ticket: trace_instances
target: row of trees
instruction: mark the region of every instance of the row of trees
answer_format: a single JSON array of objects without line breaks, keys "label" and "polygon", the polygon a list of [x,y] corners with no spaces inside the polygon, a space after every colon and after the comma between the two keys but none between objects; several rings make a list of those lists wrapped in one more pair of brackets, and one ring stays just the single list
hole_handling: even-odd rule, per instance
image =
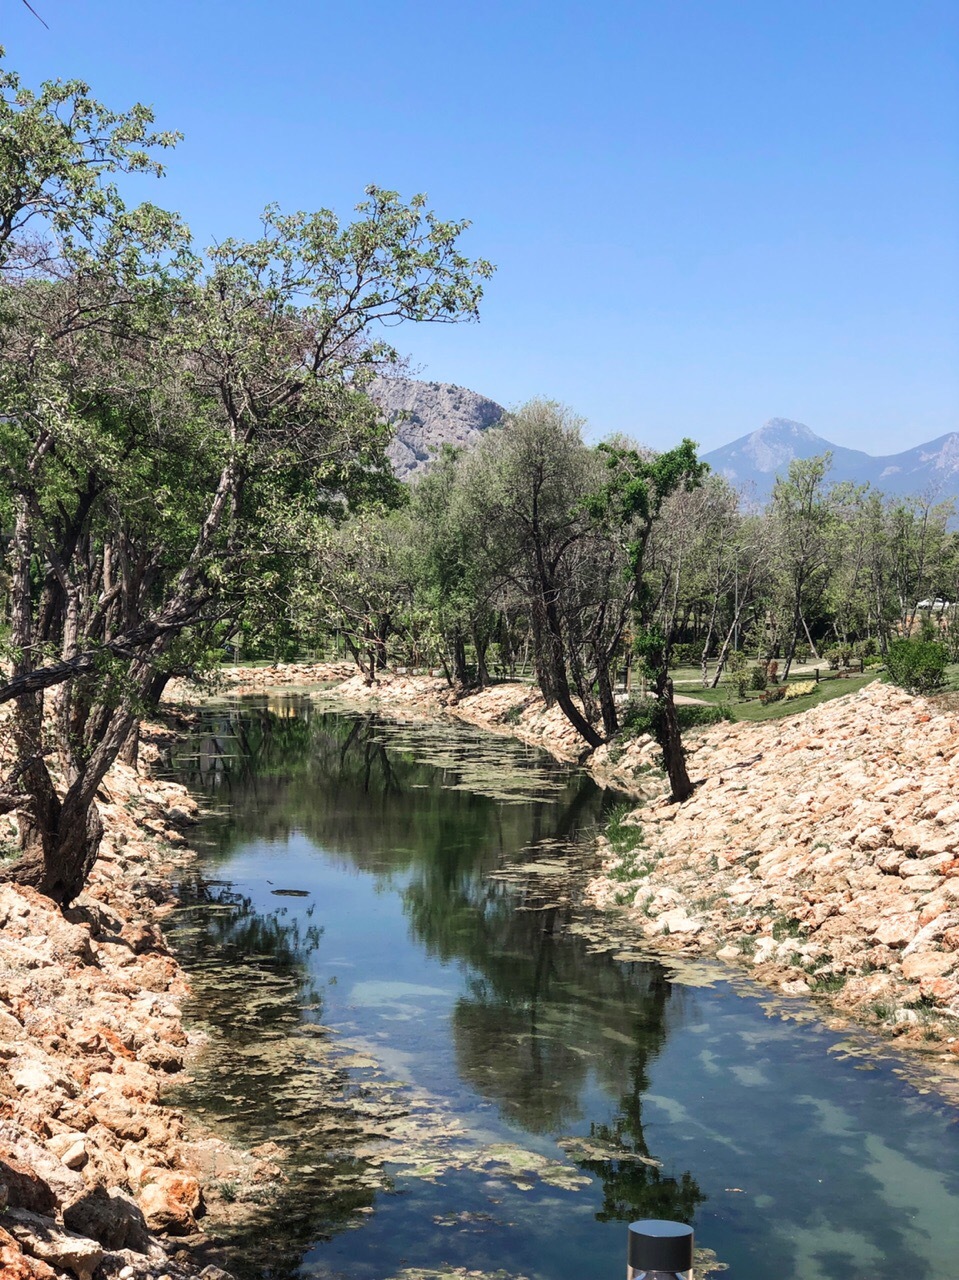
[{"label": "row of trees", "polygon": [[18,813],[24,857],[7,873],[67,905],[85,882],[103,832],[94,796],[119,751],[135,755],[137,719],[157,698],[172,672],[196,669],[241,622],[265,626],[289,591],[290,574],[326,524],[373,503],[389,505],[397,488],[385,459],[386,431],[364,391],[369,379],[398,359],[382,328],[402,321],[454,321],[474,318],[489,264],[467,259],[458,246],[467,223],[440,220],[419,196],[407,203],[391,192],[370,187],[353,223],[341,224],[331,212],[286,215],[270,207],[255,240],[226,239],[203,253],[177,217],[147,203],[130,209],[120,193],[130,174],[162,172],[155,155],[178,139],[153,130],[148,108],[115,114],[96,101],[82,82],[45,84],[36,94],[6,71],[0,81],[0,521],[7,634],[0,702],[13,705],[13,746],[0,780],[0,810]]},{"label": "row of trees", "polygon": [[959,650],[955,611],[941,604],[959,598],[959,539],[952,528],[954,504],[887,498],[865,486],[828,483],[829,456],[793,462],[764,512],[746,513],[731,486],[698,461],[691,441],[658,456],[618,438],[593,448],[583,442],[580,422],[557,404],[534,400],[469,452],[446,451],[397,509],[373,511],[323,530],[310,571],[290,601],[289,622],[307,641],[335,630],[371,682],[388,663],[443,666],[452,685],[484,684],[493,672],[510,673],[528,656],[547,703],[557,703],[591,749],[620,728],[614,689],[636,661],[656,697],[654,718],[677,799],[689,793],[672,713],[669,668],[678,657],[701,666],[703,682],[715,685],[746,651],[760,661],[777,658],[786,677],[796,658],[836,650],[844,662],[854,653],[885,654],[892,639],[913,634],[921,621]]}]

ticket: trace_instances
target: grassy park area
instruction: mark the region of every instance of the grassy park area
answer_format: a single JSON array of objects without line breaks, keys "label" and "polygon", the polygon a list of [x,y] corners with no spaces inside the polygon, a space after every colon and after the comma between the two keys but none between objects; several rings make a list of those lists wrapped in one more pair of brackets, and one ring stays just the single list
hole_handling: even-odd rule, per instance
[{"label": "grassy park area", "polygon": [[[721,682],[717,689],[703,688],[699,667],[681,667],[676,669],[673,677],[676,694],[691,697],[703,702],[723,707],[735,721],[768,721],[808,710],[820,704],[857,691],[873,680],[885,678],[885,669],[881,667],[867,668],[866,673],[843,676],[823,667],[819,668],[819,679],[814,691],[805,696],[765,703],[761,700],[759,691],[750,690],[742,700],[735,689]],[[789,686],[815,680],[815,666],[809,665],[794,669],[790,674]],[[959,664],[950,664],[946,669],[946,683],[942,692],[959,692]]]}]

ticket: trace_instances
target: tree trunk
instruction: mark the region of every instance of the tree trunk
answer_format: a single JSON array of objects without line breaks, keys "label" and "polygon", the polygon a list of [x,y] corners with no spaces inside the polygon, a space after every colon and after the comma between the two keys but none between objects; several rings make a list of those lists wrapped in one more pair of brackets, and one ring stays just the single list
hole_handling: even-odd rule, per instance
[{"label": "tree trunk", "polygon": [[95,863],[104,829],[102,820],[95,801],[91,801],[82,813],[80,807],[64,805],[61,814],[60,829],[54,833],[41,833],[34,827],[28,829],[27,837],[30,842],[20,860],[0,875],[0,880],[30,885],[65,909],[80,894]]},{"label": "tree trunk", "polygon": [[612,738],[618,730],[618,715],[614,698],[609,663],[605,654],[597,654],[597,688],[604,729],[607,739]]},{"label": "tree trunk", "polygon": [[490,678],[486,660],[486,656],[489,643],[489,633],[481,637],[479,628],[474,627],[472,633],[477,662],[477,682],[481,689],[490,684]]},{"label": "tree trunk", "polygon": [[452,638],[452,657],[453,677],[456,684],[464,688],[469,684],[469,676],[467,663],[465,639],[461,631],[456,630]]},{"label": "tree trunk", "polygon": [[677,802],[685,801],[694,791],[686,767],[686,757],[675,707],[672,681],[664,671],[659,676],[656,683],[656,690],[658,701],[658,713],[656,718],[657,740],[663,752],[664,765],[669,779],[672,799]]},{"label": "tree trunk", "polygon": [[118,754],[119,760],[130,767],[137,769],[140,741],[140,721],[136,720],[132,726]]},{"label": "tree trunk", "polygon": [[385,671],[388,663],[387,641],[392,628],[390,614],[378,615],[375,636],[376,657],[375,666],[376,671]]},{"label": "tree trunk", "polygon": [[547,602],[545,608],[547,623],[545,665],[548,669],[549,683],[553,691],[554,699],[572,725],[592,749],[602,745],[603,739],[573,702],[566,671],[561,634],[554,606]]}]

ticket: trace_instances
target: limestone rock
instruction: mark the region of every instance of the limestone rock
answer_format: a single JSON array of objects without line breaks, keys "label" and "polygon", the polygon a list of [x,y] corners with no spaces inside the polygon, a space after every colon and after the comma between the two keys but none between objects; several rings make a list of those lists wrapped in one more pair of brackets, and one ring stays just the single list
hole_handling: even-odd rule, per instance
[{"label": "limestone rock", "polygon": [[444,444],[460,447],[468,446],[503,418],[505,411],[500,405],[476,393],[455,385],[422,381],[400,377],[379,377],[372,383],[369,394],[382,411],[386,420],[394,426],[394,439],[386,451],[396,475],[405,480],[426,468]]},{"label": "limestone rock", "polygon": [[57,1273],[46,1263],[24,1254],[19,1242],[0,1226],[0,1275],[5,1280],[57,1280]]},{"label": "limestone rock", "polygon": [[136,1203],[117,1189],[97,1186],[92,1188],[63,1211],[64,1225],[77,1233],[92,1238],[110,1250],[129,1249],[142,1254],[149,1248],[150,1240],[144,1215]]},{"label": "limestone rock", "polygon": [[103,1248],[94,1241],[59,1228],[53,1220],[22,1210],[11,1210],[5,1224],[24,1252],[58,1270],[71,1272],[79,1280],[93,1280],[93,1274],[105,1256]]},{"label": "limestone rock", "polygon": [[138,1200],[147,1223],[151,1229],[177,1234],[188,1234],[196,1230],[195,1214],[201,1209],[202,1200],[198,1180],[191,1175],[169,1170],[156,1170],[150,1176],[150,1180],[141,1187]]}]

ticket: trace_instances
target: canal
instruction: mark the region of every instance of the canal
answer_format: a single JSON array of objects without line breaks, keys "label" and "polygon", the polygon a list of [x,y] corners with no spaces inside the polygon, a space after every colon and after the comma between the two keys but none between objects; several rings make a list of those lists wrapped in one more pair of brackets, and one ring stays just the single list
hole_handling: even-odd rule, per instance
[{"label": "canal", "polygon": [[[458,1275],[546,1280],[612,1280],[625,1274],[626,1222],[647,1216],[692,1222],[705,1273],[741,1280],[952,1280],[959,1278],[959,1123],[947,1105],[910,1085],[889,1050],[824,1029],[803,1000],[774,1003],[718,966],[665,964],[631,949],[628,934],[602,927],[578,907],[579,888],[590,864],[590,838],[617,800],[582,773],[518,743],[455,725],[399,724],[290,697],[214,707],[175,755],[174,768],[212,810],[197,832],[200,863],[184,880],[172,940],[195,988],[188,1015],[210,1033],[210,1047],[175,1100],[211,1119],[237,1141],[287,1153],[290,1181],[255,1204],[231,1237],[233,1269],[249,1280],[349,1277],[353,1280],[429,1280]],[[224,1183],[223,1198],[249,1193]]]}]

